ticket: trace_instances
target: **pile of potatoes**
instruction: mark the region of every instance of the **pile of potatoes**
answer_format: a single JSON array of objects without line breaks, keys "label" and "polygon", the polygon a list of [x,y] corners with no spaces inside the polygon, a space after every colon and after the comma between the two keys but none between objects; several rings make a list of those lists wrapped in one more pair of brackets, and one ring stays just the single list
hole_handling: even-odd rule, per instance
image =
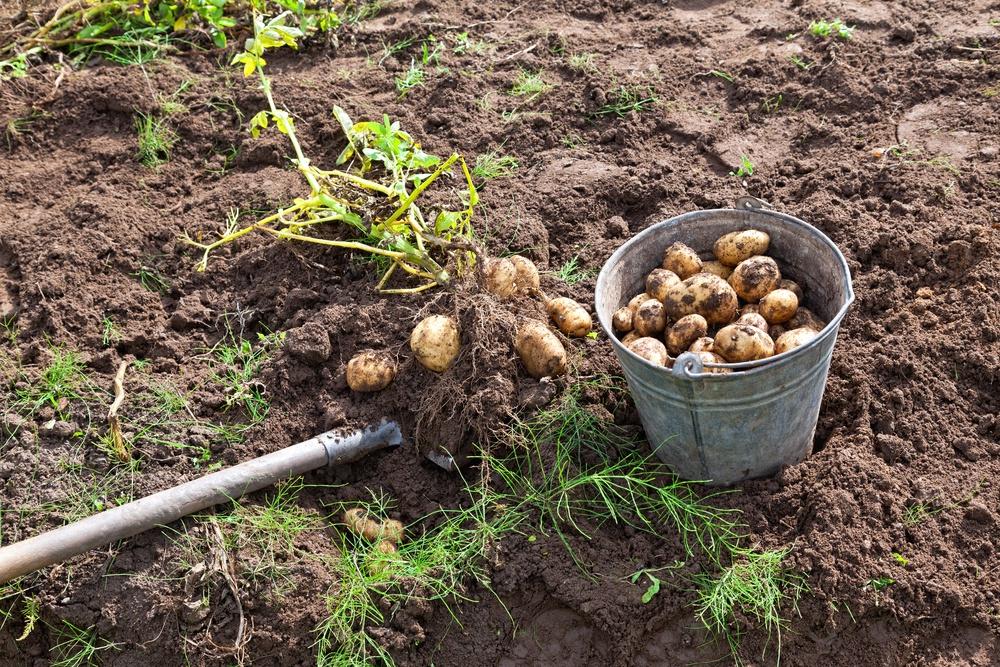
[{"label": "pile of potatoes", "polygon": [[[593,329],[592,317],[582,305],[566,297],[549,298],[540,288],[539,271],[530,259],[516,255],[508,258],[490,258],[484,264],[482,284],[485,290],[504,300],[517,295],[538,297],[544,303],[548,316],[562,333],[570,337],[586,337]],[[540,320],[522,317],[514,333],[514,345],[527,372],[534,378],[563,375],[567,368],[567,353],[561,340]],[[453,317],[445,315],[430,315],[419,322],[411,333],[410,347],[416,361],[429,370],[439,373],[444,372],[454,364],[460,352],[461,340],[458,323]],[[347,385],[355,392],[377,392],[388,386],[399,371],[395,358],[384,352],[363,350],[349,360],[346,370]]]},{"label": "pile of potatoes", "polygon": [[[686,351],[698,354],[705,363],[724,364],[764,359],[804,345],[818,335],[826,324],[803,304],[804,296],[801,287],[793,281],[783,278],[778,263],[766,255],[770,242],[770,236],[762,231],[750,229],[723,234],[713,245],[714,261],[703,261],[693,249],[680,242],[675,242],[665,250],[661,267],[649,272],[643,293],[636,296],[613,314],[612,327],[631,351],[655,364],[671,367],[676,356]],[[706,368],[706,372],[729,373],[726,367]]]}]

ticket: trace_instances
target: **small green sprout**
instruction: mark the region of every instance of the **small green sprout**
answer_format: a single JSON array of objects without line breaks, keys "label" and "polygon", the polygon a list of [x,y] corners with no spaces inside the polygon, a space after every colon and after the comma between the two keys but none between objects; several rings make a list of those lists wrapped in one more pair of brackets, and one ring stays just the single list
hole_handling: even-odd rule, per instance
[{"label": "small green sprout", "polygon": [[570,68],[581,72],[593,72],[597,69],[594,63],[594,54],[586,52],[570,55],[568,59],[568,64]]},{"label": "small green sprout", "polygon": [[644,91],[634,86],[620,86],[607,94],[607,103],[590,114],[591,119],[613,115],[620,118],[628,114],[649,111],[658,100],[650,87]]},{"label": "small green sprout", "polygon": [[905,567],[910,563],[910,560],[898,552],[892,552],[891,555],[896,562]]},{"label": "small green sprout", "polygon": [[554,86],[545,82],[541,75],[541,72],[532,72],[521,68],[514,82],[508,93],[517,97],[526,97],[526,102],[530,102],[543,93],[551,89]]},{"label": "small green sprout", "polygon": [[735,172],[731,171],[728,175],[740,178],[752,176],[755,168],[748,155],[740,155],[740,164]]},{"label": "small green sprout", "polygon": [[805,70],[809,69],[815,64],[798,56],[793,55],[788,58],[790,62],[797,66],[800,69]]},{"label": "small green sprout", "polygon": [[169,161],[171,151],[177,140],[177,135],[166,125],[165,121],[152,115],[138,112],[135,119],[135,126],[138,136],[138,158],[141,164],[150,168],[154,168]]},{"label": "small green sprout", "polygon": [[712,69],[709,73],[710,75],[715,76],[724,80],[732,84],[735,80],[735,77],[731,74],[725,71]]},{"label": "small green sprout", "polygon": [[832,37],[847,40],[851,39],[854,31],[855,27],[846,25],[840,18],[836,18],[831,21],[822,20],[810,22],[808,28],[809,33],[818,38],[828,38]]},{"label": "small green sprout", "polygon": [[424,85],[426,76],[424,69],[413,60],[411,60],[410,66],[403,76],[395,78],[395,85],[396,89],[400,94],[401,98],[415,88]]},{"label": "small green sprout", "polygon": [[116,324],[111,318],[106,316],[102,320],[102,345],[105,347],[110,347],[121,341],[122,335]]},{"label": "small green sprout", "polygon": [[500,155],[498,149],[491,149],[485,153],[479,154],[473,167],[472,174],[474,179],[483,182],[499,178],[511,177],[520,165],[514,156]]}]

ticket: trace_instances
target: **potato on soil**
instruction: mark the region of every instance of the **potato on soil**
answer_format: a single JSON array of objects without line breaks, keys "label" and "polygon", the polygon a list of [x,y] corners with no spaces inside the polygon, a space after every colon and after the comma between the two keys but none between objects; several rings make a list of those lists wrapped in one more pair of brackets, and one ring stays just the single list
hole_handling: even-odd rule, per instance
[{"label": "potato on soil", "polygon": [[794,292],[800,303],[804,300],[804,294],[802,288],[794,281],[787,279],[783,279],[779,282],[778,289],[785,289]]},{"label": "potato on soil", "polygon": [[550,316],[562,333],[572,337],[584,337],[591,331],[593,324],[591,316],[583,306],[574,300],[567,297],[558,297],[547,302],[546,308]]},{"label": "potato on soil", "polygon": [[357,353],[349,360],[346,370],[347,383],[351,390],[358,392],[371,392],[380,391],[390,384],[395,377],[397,372],[396,364],[390,356],[381,352],[368,350]]},{"label": "potato on soil", "polygon": [[633,328],[634,311],[626,306],[624,306],[615,311],[612,317],[612,326],[615,331],[621,333],[630,332]]},{"label": "potato on soil", "polygon": [[540,289],[540,281],[538,269],[530,259],[519,255],[515,255],[509,258],[515,269],[515,287],[517,292],[522,293],[532,293]]},{"label": "potato on soil", "polygon": [[656,268],[647,277],[645,285],[647,294],[656,299],[663,301],[667,291],[672,286],[681,282],[681,278],[675,272],[662,268]]},{"label": "potato on soil", "polygon": [[818,331],[806,327],[789,330],[780,335],[775,343],[775,354],[780,354],[804,345],[814,339],[818,336]]},{"label": "potato on soil", "polygon": [[667,364],[668,358],[667,350],[664,344],[656,338],[648,337],[640,337],[628,345],[628,349],[648,361],[657,365],[664,366]]},{"label": "potato on soil", "polygon": [[744,362],[766,358],[774,355],[774,344],[768,334],[756,327],[745,324],[732,324],[722,328],[716,335],[713,344],[713,351],[730,363]]},{"label": "potato on soil", "polygon": [[726,266],[733,267],[753,256],[765,254],[769,246],[770,237],[767,233],[753,229],[727,233],[716,240],[713,246],[713,253],[717,260]]},{"label": "potato on soil", "polygon": [[529,375],[537,379],[549,376],[557,376],[565,373],[567,364],[567,355],[563,345],[556,335],[549,330],[547,326],[536,320],[523,320],[518,327],[515,338],[515,347]]},{"label": "potato on soil", "polygon": [[757,302],[767,294],[776,289],[781,279],[780,271],[776,263],[772,258],[763,256],[753,256],[739,263],[734,269],[728,280],[738,296],[748,302]]},{"label": "potato on soil", "polygon": [[[714,364],[725,364],[726,360],[714,352],[708,351],[699,351],[697,353],[703,364],[713,363]],[[725,368],[712,368],[705,365],[703,372],[715,374],[727,374],[732,372],[731,369]]]},{"label": "potato on soil", "polygon": [[742,314],[736,321],[737,324],[746,324],[757,328],[765,332],[768,332],[769,328],[768,322],[760,313],[754,312]]},{"label": "potato on soil", "polygon": [[633,297],[628,303],[626,307],[635,312],[641,304],[645,301],[656,298],[651,295],[645,292],[643,292]]},{"label": "potato on soil", "polygon": [[698,339],[707,335],[708,331],[708,324],[705,318],[698,314],[692,314],[679,319],[667,332],[666,337],[667,349],[670,354],[675,356],[686,350]]},{"label": "potato on soil", "polygon": [[725,280],[713,274],[699,273],[670,288],[664,303],[668,316],[675,320],[691,314],[699,314],[710,324],[725,324],[731,322],[735,317],[738,305],[737,294]]},{"label": "potato on soil", "polygon": [[703,336],[694,341],[687,350],[693,353],[702,352],[712,352],[714,339],[709,336]]},{"label": "potato on soil", "polygon": [[504,300],[515,294],[516,286],[517,269],[511,260],[506,258],[489,258],[484,265],[485,287],[488,291]]},{"label": "potato on soil", "polygon": [[457,324],[451,317],[440,315],[431,315],[422,320],[414,329],[410,338],[410,346],[418,362],[427,369],[437,372],[442,372],[450,367],[457,357],[460,349],[460,338]]},{"label": "potato on soil", "polygon": [[786,328],[790,330],[801,328],[812,328],[820,332],[827,324],[806,307],[799,307],[794,316],[785,323]]},{"label": "potato on soil", "polygon": [[710,273],[724,279],[728,279],[732,272],[732,268],[725,265],[718,261],[712,260],[714,261],[703,262],[702,272]]},{"label": "potato on soil", "polygon": [[667,318],[665,308],[662,302],[656,299],[651,299],[642,303],[636,311],[633,320],[633,325],[636,332],[641,336],[649,336],[663,332],[666,326]]},{"label": "potato on soil", "polygon": [[798,307],[799,301],[795,293],[790,290],[779,288],[765,295],[759,302],[759,312],[769,324],[783,324],[793,317]]},{"label": "potato on soil", "polygon": [[686,279],[702,270],[702,261],[693,249],[681,242],[675,242],[665,250],[662,264],[662,268],[672,271],[681,279]]},{"label": "potato on soil", "polygon": [[404,528],[401,522],[391,519],[379,521],[370,517],[364,508],[356,507],[345,511],[343,517],[344,524],[355,533],[372,542],[379,540],[392,542],[394,544],[401,542],[404,535]]}]

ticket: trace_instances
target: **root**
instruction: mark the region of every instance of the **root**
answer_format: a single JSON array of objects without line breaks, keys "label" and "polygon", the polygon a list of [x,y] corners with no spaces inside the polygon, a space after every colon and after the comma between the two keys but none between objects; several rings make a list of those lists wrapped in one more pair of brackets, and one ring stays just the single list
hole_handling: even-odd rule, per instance
[{"label": "root", "polygon": [[118,411],[125,398],[124,383],[124,376],[128,365],[128,361],[122,361],[114,378],[113,385],[115,397],[107,415],[111,444],[117,458],[124,463],[131,459],[131,453],[124,441]]}]

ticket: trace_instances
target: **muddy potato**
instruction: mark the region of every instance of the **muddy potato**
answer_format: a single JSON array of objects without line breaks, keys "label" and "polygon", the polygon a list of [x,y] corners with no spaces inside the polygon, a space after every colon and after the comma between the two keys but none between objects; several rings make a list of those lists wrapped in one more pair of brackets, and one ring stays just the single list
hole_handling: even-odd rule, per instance
[{"label": "muddy potato", "polygon": [[799,307],[794,316],[785,323],[786,328],[790,330],[801,328],[810,328],[821,331],[827,324],[806,307]]},{"label": "muddy potato", "polygon": [[768,327],[768,333],[772,340],[776,341],[781,335],[787,331],[786,327],[782,325],[772,325]]},{"label": "muddy potato", "polygon": [[584,337],[591,331],[593,324],[591,316],[583,306],[574,300],[566,297],[558,297],[547,302],[546,307],[549,315],[562,333],[572,337]]},{"label": "muddy potato", "polygon": [[633,342],[642,337],[634,329],[621,338],[621,342],[626,348]]},{"label": "muddy potato", "polygon": [[713,245],[713,253],[717,260],[726,266],[733,267],[753,256],[764,255],[769,247],[770,238],[767,233],[753,229],[728,233],[717,239]]},{"label": "muddy potato", "polygon": [[793,317],[798,307],[799,300],[793,291],[779,288],[765,295],[759,302],[759,314],[770,324],[783,324]]},{"label": "muddy potato", "polygon": [[403,539],[404,528],[401,522],[391,519],[379,521],[370,517],[364,508],[356,507],[345,511],[343,517],[344,524],[352,531],[370,541],[374,542],[379,540],[388,541],[394,544],[398,543]]},{"label": "muddy potato", "polygon": [[515,294],[517,269],[510,259],[504,258],[489,258],[484,265],[485,287],[488,291],[502,299],[506,299]]},{"label": "muddy potato", "polygon": [[645,285],[647,294],[656,299],[663,301],[667,291],[670,287],[681,282],[681,278],[675,272],[662,268],[656,268],[647,277]]},{"label": "muddy potato", "polygon": [[367,350],[358,353],[349,360],[346,370],[346,380],[351,390],[358,392],[373,392],[382,390],[392,382],[397,372],[396,364],[390,356],[384,353]]},{"label": "muddy potato", "polygon": [[716,335],[713,344],[713,351],[730,363],[742,362],[766,358],[774,355],[774,344],[768,334],[756,327],[745,324],[732,324],[722,328]]},{"label": "muddy potato", "polygon": [[[728,362],[719,355],[710,351],[699,351],[697,353],[703,364],[713,363],[714,364],[724,364]],[[732,372],[731,369],[725,368],[713,368],[707,366],[703,367],[703,372],[715,374],[727,374]]]},{"label": "muddy potato", "polygon": [[741,308],[739,312],[740,316],[750,313],[759,313],[759,305],[755,303],[746,304]]},{"label": "muddy potato", "polygon": [[780,354],[801,346],[807,343],[817,337],[818,331],[811,328],[804,327],[789,330],[780,335],[775,343],[775,354]]},{"label": "muddy potato", "polygon": [[666,326],[667,318],[664,306],[659,300],[651,299],[642,303],[636,311],[633,320],[634,330],[641,336],[649,336],[661,333],[665,330]]},{"label": "muddy potato", "polygon": [[626,333],[633,329],[633,319],[634,313],[632,309],[625,306],[615,311],[612,317],[612,326],[615,332]]},{"label": "muddy potato", "polygon": [[800,304],[804,299],[804,294],[801,287],[794,281],[782,278],[779,282],[778,289],[785,289],[794,292]]},{"label": "muddy potato", "polygon": [[725,280],[731,275],[732,269],[718,261],[712,260],[714,261],[703,262],[701,271],[715,275],[716,275]]},{"label": "muddy potato", "polygon": [[709,324],[723,324],[731,322],[735,318],[738,302],[736,293],[726,281],[715,275],[706,273],[699,273],[672,287],[668,292],[664,304],[668,315],[671,319],[678,320],[685,316],[696,313],[704,317]]},{"label": "muddy potato", "polygon": [[750,312],[742,315],[736,321],[737,324],[746,324],[757,328],[764,332],[768,332],[768,322],[760,313],[754,312]]},{"label": "muddy potato", "polygon": [[640,305],[647,300],[654,299],[655,297],[645,292],[644,292],[633,297],[628,303],[626,307],[633,311],[633,312],[637,310]]},{"label": "muddy potato", "polygon": [[669,246],[665,251],[662,263],[662,268],[672,271],[681,279],[685,279],[701,271],[702,267],[702,261],[693,249],[681,242],[676,242]]},{"label": "muddy potato", "polygon": [[655,338],[649,337],[639,337],[628,345],[628,349],[647,360],[657,365],[664,366],[667,364],[668,358],[667,350],[664,344]]},{"label": "muddy potato", "polygon": [[689,346],[688,351],[693,353],[702,352],[712,352],[714,339],[709,336],[704,336],[697,339]]},{"label": "muddy potato", "polygon": [[566,372],[567,358],[565,349],[558,337],[554,334],[543,324],[536,320],[523,320],[518,327],[515,337],[515,347],[529,375],[537,379],[544,377],[562,375]]},{"label": "muddy potato", "polygon": [[691,314],[680,319],[671,326],[667,332],[666,337],[667,349],[670,354],[675,356],[688,349],[694,341],[707,335],[708,329],[708,324],[705,318],[698,314]]},{"label": "muddy potato", "polygon": [[739,263],[734,269],[728,280],[738,296],[748,302],[757,302],[767,294],[776,289],[781,279],[780,271],[776,263],[772,258],[763,256],[753,256]]},{"label": "muddy potato", "polygon": [[460,338],[457,324],[451,317],[440,315],[431,315],[422,320],[411,333],[410,346],[418,362],[427,369],[437,372],[441,372],[449,368],[454,362],[458,355],[460,348]]},{"label": "muddy potato", "polygon": [[511,263],[515,269],[515,277],[514,281],[516,291],[520,293],[527,294],[538,291],[540,287],[540,279],[538,270],[534,263],[528,258],[519,255],[515,255],[509,258]]}]

